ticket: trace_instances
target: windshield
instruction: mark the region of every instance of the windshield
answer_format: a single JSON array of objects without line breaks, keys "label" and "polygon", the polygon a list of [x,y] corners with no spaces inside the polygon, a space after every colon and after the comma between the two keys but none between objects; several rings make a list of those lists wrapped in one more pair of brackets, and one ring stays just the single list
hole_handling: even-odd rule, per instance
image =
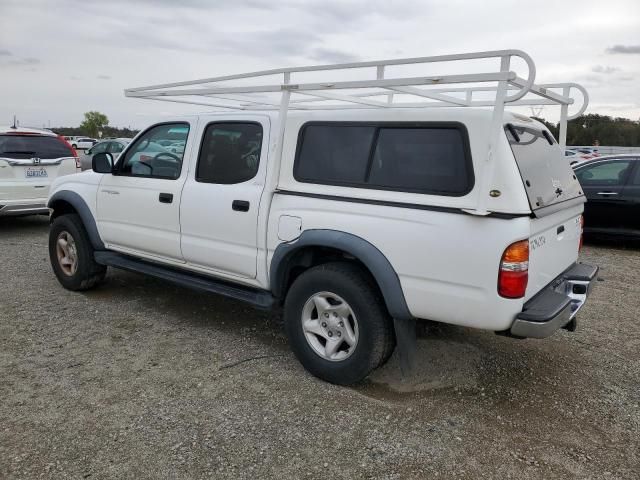
[{"label": "windshield", "polygon": [[570,164],[549,132],[540,128],[526,127],[520,125],[506,124],[505,131],[526,189],[530,206],[533,211],[582,196],[581,186],[574,174]]},{"label": "windshield", "polygon": [[54,159],[74,156],[70,146],[69,146],[61,139],[54,136],[32,135],[6,134],[0,136],[0,157],[16,159],[28,159],[36,157],[43,159]]}]

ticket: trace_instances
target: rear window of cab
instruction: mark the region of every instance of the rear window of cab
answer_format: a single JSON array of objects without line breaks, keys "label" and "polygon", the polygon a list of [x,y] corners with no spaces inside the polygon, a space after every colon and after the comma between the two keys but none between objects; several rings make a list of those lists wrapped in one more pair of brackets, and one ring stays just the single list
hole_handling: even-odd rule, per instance
[{"label": "rear window of cab", "polygon": [[309,122],[302,126],[299,134],[294,169],[294,177],[298,182],[450,196],[463,196],[470,192],[474,183],[474,178],[467,131],[463,125],[455,122],[434,123],[430,122],[411,123],[329,122]]}]

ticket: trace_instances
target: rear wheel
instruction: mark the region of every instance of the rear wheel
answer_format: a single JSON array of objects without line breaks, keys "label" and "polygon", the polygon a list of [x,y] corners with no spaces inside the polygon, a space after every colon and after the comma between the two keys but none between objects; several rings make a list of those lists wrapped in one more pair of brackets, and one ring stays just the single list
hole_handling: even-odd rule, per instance
[{"label": "rear wheel", "polygon": [[106,272],[106,267],[95,262],[94,257],[94,250],[80,218],[77,214],[67,214],[56,217],[51,226],[49,236],[49,256],[54,273],[64,288],[71,290],[88,290],[104,279]]},{"label": "rear wheel", "polygon": [[394,342],[393,326],[378,289],[361,269],[347,263],[330,263],[312,268],[300,275],[291,287],[285,300],[285,328],[293,352],[306,369],[315,376],[332,383],[347,385],[363,380],[373,369],[384,363],[393,350]]}]

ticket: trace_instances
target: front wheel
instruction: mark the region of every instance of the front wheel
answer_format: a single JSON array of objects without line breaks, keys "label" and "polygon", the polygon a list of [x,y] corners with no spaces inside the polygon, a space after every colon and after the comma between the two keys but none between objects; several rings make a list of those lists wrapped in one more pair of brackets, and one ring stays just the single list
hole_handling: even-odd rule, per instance
[{"label": "front wheel", "polygon": [[379,291],[368,276],[357,266],[346,263],[329,263],[312,268],[300,275],[291,287],[286,297],[284,313],[286,332],[293,352],[305,368],[314,375],[332,383],[346,385],[361,381],[374,369],[386,361],[394,346],[395,340],[391,319],[384,305]]},{"label": "front wheel", "polygon": [[88,290],[104,279],[106,272],[106,267],[95,262],[94,257],[94,251],[80,217],[76,214],[67,214],[56,217],[50,228],[49,237],[49,253],[51,265],[56,276],[64,288],[71,290]]}]

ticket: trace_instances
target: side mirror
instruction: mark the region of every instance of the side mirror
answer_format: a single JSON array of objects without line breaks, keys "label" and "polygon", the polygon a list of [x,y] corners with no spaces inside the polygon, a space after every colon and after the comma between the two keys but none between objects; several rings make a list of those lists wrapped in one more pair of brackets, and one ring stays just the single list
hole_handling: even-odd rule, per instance
[{"label": "side mirror", "polygon": [[113,167],[113,156],[109,153],[97,153],[92,158],[92,170],[97,173],[112,173]]}]

